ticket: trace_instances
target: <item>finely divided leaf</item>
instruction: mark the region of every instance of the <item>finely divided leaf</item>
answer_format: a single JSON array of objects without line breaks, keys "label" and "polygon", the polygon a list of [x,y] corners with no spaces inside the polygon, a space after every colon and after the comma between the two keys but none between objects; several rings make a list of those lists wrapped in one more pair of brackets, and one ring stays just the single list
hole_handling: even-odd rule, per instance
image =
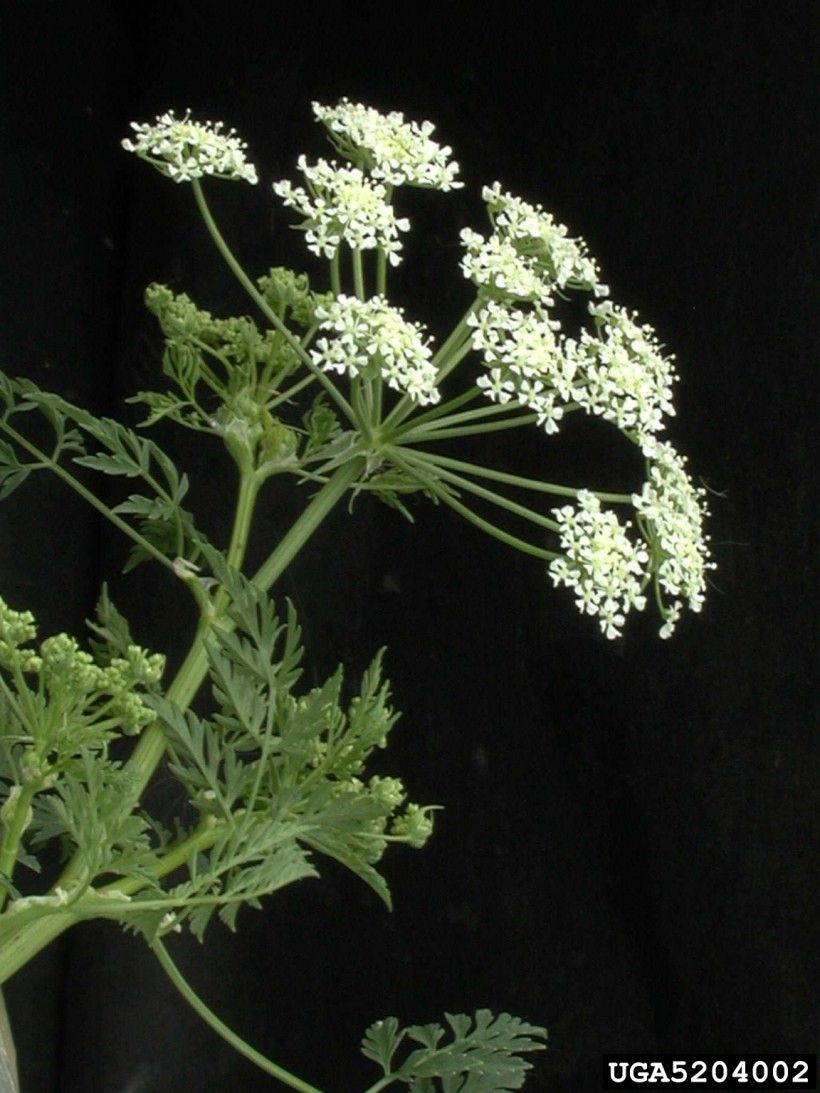
[{"label": "finely divided leaf", "polygon": [[[531,1063],[521,1056],[545,1048],[546,1030],[505,1013],[496,1016],[482,1008],[471,1018],[466,1015],[445,1014],[450,1030],[450,1042],[445,1042],[446,1032],[438,1023],[411,1027],[400,1032],[393,1017],[369,1028],[362,1046],[363,1054],[382,1065],[386,1075],[409,1086],[414,1093],[504,1093],[522,1088]],[[403,1036],[421,1046],[410,1052],[399,1067],[392,1064],[392,1058]]]}]

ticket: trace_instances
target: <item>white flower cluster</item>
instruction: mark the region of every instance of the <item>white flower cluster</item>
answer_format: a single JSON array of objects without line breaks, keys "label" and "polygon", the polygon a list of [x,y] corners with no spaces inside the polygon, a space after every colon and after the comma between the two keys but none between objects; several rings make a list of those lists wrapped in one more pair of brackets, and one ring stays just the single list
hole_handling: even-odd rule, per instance
[{"label": "white flower cluster", "polygon": [[646,581],[649,554],[643,546],[634,544],[627,533],[629,525],[623,526],[612,512],[602,510],[599,499],[591,492],[582,490],[577,494],[578,508],[568,505],[552,510],[559,524],[560,543],[565,555],[550,562],[549,571],[554,584],[574,588],[577,606],[584,613],[598,617],[602,632],[610,639],[619,637],[627,614],[631,609],[642,610],[647,602],[642,590]]},{"label": "white flower cluster", "polygon": [[373,177],[390,185],[407,184],[446,191],[461,187],[463,183],[457,181],[459,165],[450,159],[452,149],[431,139],[435,126],[430,122],[406,122],[401,112],[382,114],[373,108],[343,99],[334,107],[324,106],[315,101],[312,105],[314,114],[328,129],[332,142],[341,155],[367,169]]},{"label": "white flower cluster", "polygon": [[660,587],[673,601],[668,608],[660,635],[667,639],[672,633],[685,601],[694,612],[699,612],[704,602],[707,572],[715,568],[703,528],[704,518],[709,514],[704,499],[706,491],[694,485],[686,469],[686,460],[669,443],[655,443],[648,478],[640,494],[633,495],[633,504],[640,515],[650,523],[661,556],[656,563],[657,580]]},{"label": "white flower cluster", "polygon": [[584,382],[573,395],[586,411],[613,422],[622,430],[633,431],[647,455],[655,441],[653,435],[664,428],[664,415],[675,415],[671,390],[677,378],[672,357],[664,357],[653,328],[647,324],[638,325],[636,315],[607,301],[599,305],[589,305],[598,327],[597,336],[584,331],[577,342],[566,340],[565,351],[576,360]]},{"label": "white flower cluster", "polygon": [[547,305],[552,284],[532,264],[524,261],[513,243],[496,235],[487,238],[470,228],[463,228],[459,235],[466,250],[460,266],[465,276],[488,295],[504,299],[512,299],[522,302],[539,301]]},{"label": "white flower cluster", "polygon": [[562,289],[567,287],[590,289],[600,296],[607,295],[608,287],[600,283],[600,273],[596,262],[589,254],[583,238],[568,238],[566,226],[556,222],[551,214],[544,210],[541,205],[533,205],[503,190],[497,181],[492,187],[484,187],[482,194],[496,233],[514,242],[522,253],[537,264],[556,286]]},{"label": "white flower cluster", "polygon": [[473,329],[473,348],[482,353],[489,374],[476,381],[491,400],[502,404],[513,399],[536,412],[547,433],[556,433],[566,403],[575,402],[587,412],[613,422],[624,431],[632,432],[647,455],[657,443],[654,435],[664,427],[664,415],[675,415],[671,390],[677,378],[672,357],[664,357],[652,327],[636,323],[637,316],[608,302],[589,305],[598,327],[596,334],[584,330],[577,340],[559,334],[560,324],[550,318],[547,308],[541,303],[526,309],[490,299],[468,320]]},{"label": "white flower cluster", "polygon": [[490,372],[478,378],[477,384],[491,401],[502,404],[515,400],[538,415],[537,421],[548,434],[557,432],[564,409],[558,400],[569,401],[573,398],[573,384],[576,368],[574,360],[565,354],[556,333],[560,326],[540,304],[527,311],[489,300],[480,311],[469,316],[468,323],[473,328],[472,347],[481,353]]},{"label": "white flower cluster", "polygon": [[420,405],[439,402],[440,394],[435,385],[437,370],[432,364],[429,340],[425,339],[423,325],[406,320],[401,309],[390,306],[385,298],[378,296],[365,301],[342,294],[327,304],[317,307],[315,314],[320,323],[319,330],[334,336],[318,338],[310,353],[314,363],[323,369],[353,376],[378,374],[394,389],[407,394]]},{"label": "white flower cluster", "polygon": [[307,183],[307,190],[284,180],[274,184],[273,190],[285,203],[305,217],[302,227],[306,229],[307,248],[319,256],[330,258],[335,256],[342,241],[358,251],[380,248],[386,252],[391,266],[401,262],[399,232],[408,232],[410,225],[407,219],[397,217],[388,199],[385,185],[369,178],[358,167],[342,167],[324,160],[318,160],[314,166],[308,166],[305,156],[299,156],[298,165]]},{"label": "white flower cluster", "polygon": [[539,205],[532,205],[501,189],[500,182],[482,190],[494,231],[488,239],[468,228],[461,231],[461,240],[467,250],[461,265],[464,275],[486,291],[497,296],[547,303],[552,290],[569,288],[590,290],[597,296],[606,296],[609,288],[600,282],[599,270],[582,239],[568,238],[566,226],[558,223]]},{"label": "white flower cluster", "polygon": [[176,118],[172,110],[157,117],[154,124],[131,122],[135,138],[122,140],[122,147],[150,163],[166,176],[177,182],[186,182],[208,176],[224,179],[241,180],[254,184],[258,181],[255,167],[246,160],[247,144],[238,138],[234,129],[225,131],[223,122],[199,122],[192,120],[188,110],[182,118]]}]

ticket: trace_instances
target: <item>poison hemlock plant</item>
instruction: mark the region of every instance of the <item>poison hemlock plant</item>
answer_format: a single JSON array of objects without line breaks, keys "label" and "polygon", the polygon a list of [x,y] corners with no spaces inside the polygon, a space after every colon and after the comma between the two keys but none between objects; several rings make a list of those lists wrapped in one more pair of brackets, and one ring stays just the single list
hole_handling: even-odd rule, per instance
[{"label": "poison hemlock plant", "polygon": [[[409,801],[400,778],[372,774],[369,759],[387,744],[395,719],[379,653],[351,695],[339,670],[318,687],[303,685],[299,626],[291,605],[271,600],[268,590],[340,500],[365,490],[409,516],[405,498],[414,492],[449,506],[485,532],[542,561],[553,584],[567,587],[608,638],[620,636],[628,615],[655,600],[662,637],[670,637],[685,607],[700,611],[710,568],[703,495],[664,433],[677,373],[651,328],[611,301],[587,247],[548,213],[495,185],[484,188],[489,230],[463,229],[460,271],[475,287],[474,301],[441,346],[388,299],[388,271],[400,264],[409,222],[392,203],[404,185],[447,192],[461,186],[450,150],[433,140],[433,127],[345,101],[312,107],[341,160],[298,160],[303,183],[276,182],[272,190],[295,213],[309,251],[327,261],[327,280],[317,289],[304,273],[278,267],[252,279],[228,247],[205,200],[204,179],[259,181],[241,139],[221,126],[169,114],[138,125],[124,147],[191,191],[215,245],[246,291],[255,315],[219,318],[163,285],[149,285],[145,300],[164,334],[163,383],[132,398],[146,411],[142,431],[93,415],[24,379],[0,378],[0,495],[7,496],[38,470],[56,474],[117,527],[129,541],[125,570],[152,559],[189,589],[200,616],[189,652],[173,681],[164,682],[164,657],[139,647],[104,589],[86,641],[64,634],[43,637],[25,606],[0,603],[0,787],[3,796],[0,853],[0,983],[73,923],[102,916],[140,933],[183,995],[220,1034],[269,1073],[297,1090],[315,1089],[247,1046],[204,1005],[180,974],[166,948],[166,935],[187,928],[201,940],[214,914],[233,929],[240,909],[320,870],[324,856],[344,864],[390,904],[378,863],[393,842],[421,848],[432,834],[434,807]],[[384,1072],[369,1092],[404,1085],[419,1093],[519,1090],[546,1031],[512,1016],[480,1010],[473,1016],[447,1015],[447,1023],[403,1028],[391,1017],[370,1026],[362,1050]],[[551,437],[572,412],[600,418],[643,453],[645,483],[620,494],[526,478],[452,455],[458,438],[530,425]],[[218,439],[236,464],[238,481],[232,535],[225,551],[207,541],[187,507],[188,478],[146,431],[161,419]],[[294,475],[311,499],[255,574],[242,573],[257,498],[269,478]],[[181,788],[195,822],[169,832],[145,810],[142,793],[162,760]],[[38,854],[56,839],[68,861],[53,888],[37,891]],[[589,325],[565,331],[556,300],[587,293]],[[92,490],[95,475],[123,480],[123,499],[112,507]],[[208,717],[192,713],[189,704],[206,681],[212,697]],[[46,446],[27,425],[44,418],[52,437]],[[124,736],[136,741],[126,761],[112,744]],[[509,531],[511,517],[528,531]]]}]

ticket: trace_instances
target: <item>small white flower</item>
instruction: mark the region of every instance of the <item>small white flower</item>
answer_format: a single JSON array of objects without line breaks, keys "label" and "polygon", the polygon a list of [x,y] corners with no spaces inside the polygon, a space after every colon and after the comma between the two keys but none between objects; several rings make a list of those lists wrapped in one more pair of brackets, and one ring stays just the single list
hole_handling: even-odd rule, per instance
[{"label": "small white flower", "polygon": [[369,178],[358,167],[345,167],[323,160],[310,167],[304,156],[299,156],[298,165],[307,182],[307,189],[295,186],[286,180],[275,183],[273,189],[286,205],[300,213],[305,219],[301,226],[305,230],[308,249],[319,256],[330,258],[335,256],[342,241],[357,250],[381,249],[386,252],[391,265],[399,265],[401,247],[399,233],[408,231],[410,226],[408,219],[396,217],[394,209],[388,201],[386,186]]},{"label": "small white flower", "polygon": [[451,148],[440,145],[430,137],[436,127],[430,122],[407,122],[401,112],[380,113],[373,108],[343,98],[334,108],[313,102],[313,115],[327,127],[332,142],[341,155],[369,171],[373,178],[391,185],[407,184],[446,191],[463,186],[456,178],[459,168],[457,163],[450,160]]},{"label": "small white flower", "polygon": [[160,920],[158,926],[159,933],[164,933],[170,931],[178,933],[182,933],[182,928],[174,912],[169,911],[164,914]]},{"label": "small white flower", "polygon": [[659,631],[659,635],[662,639],[666,640],[671,637],[680,618],[682,606],[680,602],[676,601],[671,607],[667,609],[664,618],[664,622]]},{"label": "small white flower", "polygon": [[241,180],[254,184],[258,181],[255,167],[246,160],[247,144],[238,138],[234,129],[225,131],[223,122],[198,122],[192,119],[188,110],[182,118],[176,118],[172,110],[158,117],[153,124],[132,122],[131,126],[135,135],[134,139],[125,138],[122,142],[123,148],[138,155],[175,182],[185,182],[208,176],[224,179]]},{"label": "small white flower", "polygon": [[384,297],[378,296],[365,301],[342,294],[326,305],[315,309],[320,331],[330,336],[317,338],[310,354],[315,364],[325,370],[350,375],[381,376],[391,388],[407,394],[421,405],[439,402],[440,394],[435,385],[437,371],[432,363],[430,345],[421,324],[406,320],[401,309],[390,306]]},{"label": "small white flower", "polygon": [[568,505],[552,510],[559,524],[559,538],[564,555],[550,562],[549,572],[554,584],[573,588],[576,594],[576,604],[583,613],[598,617],[602,632],[611,639],[619,636],[630,609],[642,610],[647,602],[642,590],[646,580],[649,555],[644,546],[633,543],[628,534],[629,524],[621,525],[614,513],[602,510],[599,499],[591,492],[581,490],[577,495],[578,507]]},{"label": "small white flower", "polygon": [[505,404],[509,402],[515,393],[515,384],[509,379],[505,379],[502,369],[492,368],[488,375],[480,376],[476,385],[483,389],[486,396],[498,404]]},{"label": "small white flower", "polygon": [[651,449],[649,477],[640,494],[634,495],[632,499],[638,513],[648,522],[659,556],[655,563],[657,583],[671,601],[660,636],[667,637],[672,633],[684,602],[696,613],[704,606],[707,572],[715,567],[703,527],[708,511],[704,500],[705,490],[695,486],[686,470],[686,461],[671,444],[656,442]]}]

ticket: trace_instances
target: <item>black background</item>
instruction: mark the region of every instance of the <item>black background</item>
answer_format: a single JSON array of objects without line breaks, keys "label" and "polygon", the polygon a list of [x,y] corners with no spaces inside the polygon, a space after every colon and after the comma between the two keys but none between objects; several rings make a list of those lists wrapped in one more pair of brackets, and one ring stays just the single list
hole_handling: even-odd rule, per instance
[{"label": "black background", "polygon": [[[603,1051],[812,1051],[818,1048],[818,804],[815,440],[817,414],[818,156],[817,9],[812,3],[561,3],[472,10],[391,5],[101,4],[4,4],[0,112],[0,365],[107,413],[158,370],[156,331],[141,310],[145,283],[166,280],[221,314],[248,308],[202,230],[187,187],[173,185],[117,148],[129,122],[172,108],[223,119],[248,139],[261,186],[212,185],[211,204],[247,268],[310,263],[269,189],[272,179],[293,175],[296,154],[326,152],[308,104],[343,96],[434,121],[460,161],[468,188],[450,196],[409,193],[405,206],[417,229],[396,284],[398,297],[441,336],[470,299],[458,269],[457,229],[483,225],[480,185],[498,179],[585,235],[618,301],[637,309],[677,354],[682,375],[672,436],[713,491],[711,530],[719,566],[703,616],[688,616],[671,643],[659,642],[653,619],[635,619],[622,642],[607,643],[546,580],[542,563],[513,554],[443,510],[417,505],[415,527],[374,502],[334,514],[281,582],[301,612],[313,677],[343,661],[354,679],[382,643],[402,718],[387,767],[402,774],[415,797],[448,805],[428,850],[388,855],[396,908],[390,915],[356,881],[334,869],[242,916],[236,937],[215,926],[204,949],[181,937],[172,950],[207,1001],[257,1047],[330,1092],[361,1089],[377,1076],[356,1052],[365,1025],[390,1012],[410,1022],[485,1005],[548,1025],[551,1048],[538,1061],[531,1089],[595,1090]],[[139,941],[97,924],[63,937],[7,985],[26,1091],[263,1090],[276,1085],[233,1054],[185,1007]],[[116,578],[124,545],[54,481],[35,480],[4,505],[0,527],[0,589],[11,604],[36,610],[44,631],[81,628],[105,577],[141,641],[180,657],[191,622],[186,602],[161,572]],[[473,442],[461,450],[536,477],[624,487],[637,470],[601,423],[577,422],[549,441],[536,434]],[[168,443],[196,481],[193,499],[205,529],[222,542],[233,473],[222,453],[170,433]],[[266,492],[253,561],[299,508],[304,495],[291,486]],[[160,784],[157,808],[173,803]]]}]

